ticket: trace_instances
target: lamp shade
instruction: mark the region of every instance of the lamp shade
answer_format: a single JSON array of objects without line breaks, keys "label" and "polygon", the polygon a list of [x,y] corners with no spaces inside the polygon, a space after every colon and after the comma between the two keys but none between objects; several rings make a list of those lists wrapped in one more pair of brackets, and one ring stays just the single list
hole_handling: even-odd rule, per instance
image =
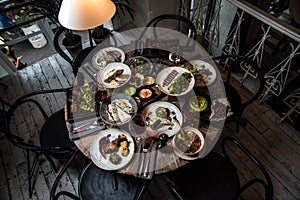
[{"label": "lamp shade", "polygon": [[58,19],[61,25],[69,29],[74,30],[85,30],[96,27],[103,24],[112,18],[116,11],[116,7],[114,3],[110,0],[63,0],[59,12]]}]

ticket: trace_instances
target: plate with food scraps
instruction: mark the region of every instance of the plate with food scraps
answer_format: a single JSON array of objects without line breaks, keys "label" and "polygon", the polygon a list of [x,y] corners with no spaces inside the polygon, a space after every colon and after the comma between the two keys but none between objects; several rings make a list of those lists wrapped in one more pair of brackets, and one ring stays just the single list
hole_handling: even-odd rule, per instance
[{"label": "plate with food scraps", "polygon": [[156,78],[156,82],[160,90],[166,94],[172,96],[180,96],[185,94],[189,92],[193,89],[195,82],[195,81],[194,77],[192,73],[186,69],[179,67],[169,67],[164,69],[158,74]]},{"label": "plate with food scraps", "polygon": [[130,96],[124,93],[119,93],[112,96],[102,103],[99,109],[99,113],[102,120],[106,123],[112,125],[122,125],[128,123],[136,113],[138,109],[138,107],[136,101]]},{"label": "plate with food scraps", "polygon": [[130,58],[124,62],[130,67],[130,69],[136,73],[137,73],[141,74],[145,76],[145,75],[150,74],[152,73],[153,65],[151,61],[147,58],[142,56],[138,56]]},{"label": "plate with food scraps", "polygon": [[202,133],[199,130],[192,127],[184,127],[182,132],[178,132],[174,137],[172,140],[172,146],[175,154],[179,157],[186,160],[194,160],[199,158],[202,157],[205,151],[205,140]]},{"label": "plate with food scraps", "polygon": [[170,137],[171,137],[180,130],[180,126],[181,126],[183,122],[183,118],[180,110],[173,104],[168,102],[159,101],[153,103],[149,105],[142,111],[141,115],[144,117],[147,124],[147,130],[151,135],[151,132],[156,133],[165,133]]},{"label": "plate with food scraps", "polygon": [[214,67],[210,64],[206,62],[199,60],[192,60],[187,63],[189,63],[187,67],[187,69],[191,72],[192,72],[195,77],[197,85],[199,84],[200,87],[205,87],[210,85],[215,81],[216,77],[216,71]]},{"label": "plate with food scraps", "polygon": [[98,76],[98,80],[99,84],[103,85],[103,87],[111,89],[113,88],[117,88],[121,86],[122,86],[128,82],[131,76],[131,71],[129,67],[125,64],[123,63],[115,62],[109,64],[100,71],[99,70]]},{"label": "plate with food scraps", "polygon": [[121,49],[113,47],[106,47],[108,48],[104,48],[96,52],[92,58],[92,65],[96,68],[101,69],[107,65],[108,64],[114,62],[124,62],[125,60],[125,53]]},{"label": "plate with food scraps", "polygon": [[115,128],[107,129],[106,130],[100,131],[96,138],[92,143],[90,149],[91,160],[95,163],[94,164],[100,168],[107,170],[117,170],[122,168],[128,164],[131,160],[134,154],[135,144],[132,137],[125,131],[120,129]]}]

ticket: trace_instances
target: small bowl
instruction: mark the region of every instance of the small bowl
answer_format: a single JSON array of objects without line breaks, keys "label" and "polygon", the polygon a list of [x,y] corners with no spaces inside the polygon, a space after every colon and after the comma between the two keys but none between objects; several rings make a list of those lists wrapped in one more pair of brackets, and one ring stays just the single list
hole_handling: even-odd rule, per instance
[{"label": "small bowl", "polygon": [[124,89],[124,93],[129,95],[132,96],[136,94],[136,88],[132,86],[130,86]]},{"label": "small bowl", "polygon": [[179,131],[174,137],[172,143],[173,141],[173,149],[174,147],[176,151],[181,153],[185,155],[191,156],[196,155],[203,149],[204,145],[204,138],[202,134],[199,130],[192,127],[187,127],[183,128],[183,134]]},{"label": "small bowl", "polygon": [[139,98],[144,99],[142,100],[148,99],[154,95],[154,93],[151,89],[147,88],[142,88],[142,89],[138,91],[138,94]]},{"label": "small bowl", "polygon": [[149,86],[153,85],[155,83],[155,79],[153,77],[147,76],[149,77],[145,77],[143,81],[144,85]]}]

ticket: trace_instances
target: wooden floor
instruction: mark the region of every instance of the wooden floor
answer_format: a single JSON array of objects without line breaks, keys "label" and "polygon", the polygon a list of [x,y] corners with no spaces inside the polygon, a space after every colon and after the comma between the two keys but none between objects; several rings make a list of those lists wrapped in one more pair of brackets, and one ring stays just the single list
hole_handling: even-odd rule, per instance
[{"label": "wooden floor", "polygon": [[[293,200],[300,199],[300,134],[292,128],[286,123],[279,124],[279,117],[271,110],[263,104],[253,103],[245,112],[245,116],[249,121],[245,129],[242,128],[239,133],[235,133],[233,125],[228,125],[224,128],[224,132],[221,137],[228,135],[234,136],[240,140],[263,163],[271,175],[274,186],[274,191],[275,199],[280,200]],[[71,67],[61,57],[56,54],[47,58],[12,75],[0,79],[1,82],[9,86],[5,89],[0,85],[1,97],[9,102],[13,102],[18,97],[22,95],[38,89],[56,88],[67,87],[72,83],[73,77]],[[6,200],[8,199],[17,200],[29,199],[28,194],[28,190],[25,153],[12,145],[5,138],[0,140],[0,200]],[[49,199],[49,192],[56,175],[52,169],[45,160],[40,160],[38,169],[35,174],[34,190],[32,199],[37,199],[42,200]],[[26,107],[19,111],[20,116],[24,116],[18,122],[15,126],[15,130],[28,140],[37,142],[39,128],[42,123],[37,116],[32,118],[29,112],[34,110],[30,107]],[[75,193],[78,185],[78,174],[83,166],[82,159],[78,159],[76,163],[70,168],[62,179],[59,190],[67,190]],[[152,199],[172,199],[166,189],[164,178],[159,178],[152,182],[144,198],[145,200]],[[242,159],[241,153],[231,148],[233,154],[233,158],[241,172],[241,181],[242,183],[249,179],[252,175],[258,173],[248,160]],[[45,106],[48,113],[53,113],[64,106],[64,95],[50,95],[39,97],[45,101]],[[254,200],[263,198],[260,187],[247,191],[243,196],[244,199]],[[219,145],[216,145],[215,150],[219,152]]]}]

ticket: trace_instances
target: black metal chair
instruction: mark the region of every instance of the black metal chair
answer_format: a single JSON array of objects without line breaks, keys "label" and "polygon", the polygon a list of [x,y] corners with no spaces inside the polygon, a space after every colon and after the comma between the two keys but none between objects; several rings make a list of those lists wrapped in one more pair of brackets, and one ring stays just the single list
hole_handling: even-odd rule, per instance
[{"label": "black metal chair", "polygon": [[[73,142],[69,139],[68,135],[68,131],[65,123],[64,116],[64,109],[62,109],[49,116],[47,114],[42,105],[40,101],[37,101],[38,95],[42,95],[58,93],[70,91],[73,88],[62,88],[64,89],[59,89],[41,90],[30,93],[23,96],[19,98],[14,102],[10,105],[7,111],[5,111],[4,120],[5,137],[15,146],[25,150],[27,154],[26,155],[27,162],[28,178],[29,196],[32,197],[32,177],[34,173],[37,166],[37,162],[41,155],[44,155],[49,162],[53,168],[56,173],[58,170],[56,166],[52,157],[59,159],[65,159],[71,157],[77,148]],[[22,137],[22,133],[14,133],[13,122],[15,122],[19,116],[16,111],[22,106],[27,103],[35,105],[38,109],[33,110],[39,112],[40,112],[45,120],[40,130],[39,141],[40,144],[34,144],[26,141]],[[30,152],[34,154],[34,158],[31,164]],[[36,112],[30,114],[33,116],[37,114]]]},{"label": "black metal chair", "polygon": [[[135,43],[136,49],[138,49],[135,53],[135,55],[138,55],[142,50],[145,46],[145,45],[141,46],[142,44],[147,31],[149,30],[153,31],[153,38],[147,38],[146,42],[154,43],[157,48],[159,49],[161,44],[163,48],[167,45],[164,40],[161,41],[157,33],[157,29],[154,27],[169,28],[175,30],[184,34],[188,36],[188,39],[184,45],[174,44],[174,47],[172,46],[174,49],[174,52],[180,53],[182,51],[193,51],[195,47],[195,41],[197,37],[197,29],[196,29],[194,24],[187,18],[183,16],[174,14],[164,14],[156,17],[155,17],[146,24],[146,26]],[[165,24],[168,22],[175,22],[179,23],[176,26],[172,24],[172,26]],[[179,41],[179,38],[174,39]],[[162,28],[158,30],[162,31]],[[152,48],[152,45],[149,46]]]},{"label": "black metal chair", "polygon": [[58,197],[66,196],[72,199],[79,200],[89,200],[108,199],[137,200],[142,198],[147,187],[150,181],[128,175],[120,174],[113,171],[109,171],[103,170],[99,168],[91,162],[83,169],[79,177],[78,196],[70,192],[66,191],[61,191],[57,193],[56,192],[58,186],[61,178],[68,168],[74,158],[73,156],[65,165],[57,176],[50,193],[50,200],[56,200],[60,198]]},{"label": "black metal chair", "polygon": [[[256,184],[261,184],[264,189],[264,196],[266,200],[273,200],[273,185],[270,176],[260,161],[256,158],[237,140],[231,137],[225,137],[222,141],[222,149],[223,155],[213,152],[209,154],[204,158],[193,161],[175,172],[175,184],[168,182],[167,184],[168,188],[175,198],[179,200],[185,199],[212,200],[218,199],[219,200],[235,200],[246,190]],[[227,152],[229,141],[239,149],[249,158],[262,173],[262,178],[256,176],[240,187],[239,173]]]},{"label": "black metal chair", "polygon": [[[81,65],[84,60],[89,53],[94,49],[93,42],[90,35],[90,46],[86,48],[79,50],[79,51],[74,58],[70,55],[67,54],[62,48],[60,43],[61,39],[61,35],[65,33],[67,29],[63,27],[59,27],[55,34],[53,41],[55,49],[59,55],[67,61],[72,67],[74,75],[76,75],[78,71],[78,69]],[[91,34],[90,30],[88,30],[89,32],[89,34]]]},{"label": "black metal chair", "polygon": [[8,102],[4,100],[0,97],[0,106],[1,104],[0,111],[0,135],[1,133],[0,139],[3,139],[5,136],[5,122],[7,121],[5,121],[7,117],[7,112],[10,106],[11,108],[11,106]]},{"label": "black metal chair", "polygon": [[[191,21],[187,18],[183,16],[174,14],[165,14],[155,17],[147,23],[146,27],[152,27],[150,26],[157,27],[158,27],[160,22],[171,20],[169,21],[176,21],[178,22],[178,26],[176,27],[174,27],[174,29],[184,33],[195,40],[196,40],[197,36],[197,30],[195,27],[195,26],[192,21]],[[183,22],[183,24],[180,23]]]},{"label": "black metal chair", "polygon": [[[259,98],[263,91],[265,82],[263,73],[255,61],[252,60],[245,56],[235,55],[221,55],[223,56],[214,57],[213,60],[218,60],[220,65],[222,65],[226,72],[226,76],[224,82],[225,89],[227,98],[230,103],[231,107],[232,115],[226,118],[226,123],[233,121],[237,123],[237,130],[239,130],[239,125],[246,126],[247,120],[242,117],[243,111],[251,104]],[[251,91],[252,95],[247,97],[242,97],[239,91],[246,89],[244,85],[247,81],[247,80],[251,75],[257,79],[258,86],[256,84],[257,91]],[[240,75],[239,79],[240,83],[240,88],[235,87],[232,83],[233,73],[239,73]]]}]

